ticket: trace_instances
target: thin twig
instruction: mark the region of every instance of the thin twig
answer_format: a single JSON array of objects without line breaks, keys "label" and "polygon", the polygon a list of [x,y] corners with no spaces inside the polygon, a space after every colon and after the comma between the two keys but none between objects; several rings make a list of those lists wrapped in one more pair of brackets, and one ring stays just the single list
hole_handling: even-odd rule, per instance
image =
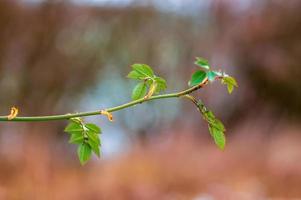
[{"label": "thin twig", "polygon": [[[82,112],[71,114],[56,115],[46,116],[38,116],[16,117],[14,118],[9,120],[7,116],[0,116],[0,121],[17,122],[26,122],[49,121],[60,120],[64,120],[77,117],[83,117],[88,116],[99,115],[101,114],[101,110],[95,110],[97,111],[83,112]],[[197,85],[183,91],[175,93],[165,94],[152,96],[148,98],[147,99],[143,98],[123,104],[115,107],[105,109],[101,109],[106,111],[109,112],[113,112],[127,108],[141,103],[158,99],[175,98],[177,98],[191,93],[201,88],[207,84],[209,82],[208,81],[207,77],[204,81]]]}]

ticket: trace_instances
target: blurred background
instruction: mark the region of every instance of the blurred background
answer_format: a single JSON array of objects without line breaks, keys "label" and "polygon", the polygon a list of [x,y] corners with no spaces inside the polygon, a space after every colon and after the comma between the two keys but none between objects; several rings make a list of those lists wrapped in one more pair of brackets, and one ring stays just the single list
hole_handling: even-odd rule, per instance
[{"label": "blurred background", "polygon": [[102,127],[102,159],[94,158],[83,168],[76,157],[76,146],[68,144],[68,136],[63,131],[67,121],[28,123],[0,123],[0,199],[120,199],[147,200],[160,199],[165,200],[278,199],[301,199],[301,80],[301,0],[295,0],[147,0],[0,0],[0,115],[7,115],[11,106],[17,106],[22,116],[59,114],[102,109],[130,101],[131,90],[135,82],[126,78],[132,63],[148,63],[161,76],[167,79],[169,92],[184,90],[192,73],[196,68],[193,64],[195,56],[206,57],[216,69],[222,69],[237,78],[240,87],[229,96],[224,86],[214,83],[196,93],[225,124],[227,129],[227,146],[224,152],[218,151],[209,135],[206,124],[192,104],[180,99],[168,99],[146,103],[114,113],[115,120],[112,124],[103,116],[86,117],[86,121],[95,123]]}]

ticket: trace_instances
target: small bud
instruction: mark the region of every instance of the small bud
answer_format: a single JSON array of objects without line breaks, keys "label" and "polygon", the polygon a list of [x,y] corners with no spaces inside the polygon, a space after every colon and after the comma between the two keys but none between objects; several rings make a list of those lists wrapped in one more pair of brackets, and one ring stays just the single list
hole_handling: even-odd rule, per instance
[{"label": "small bud", "polygon": [[11,120],[15,118],[16,116],[17,118],[18,113],[18,109],[16,107],[12,107],[10,111],[10,114],[7,116],[8,120]]},{"label": "small bud", "polygon": [[104,110],[100,111],[101,116],[102,115],[106,115],[109,120],[109,121],[113,122],[114,121],[113,116],[111,113],[105,110]]}]

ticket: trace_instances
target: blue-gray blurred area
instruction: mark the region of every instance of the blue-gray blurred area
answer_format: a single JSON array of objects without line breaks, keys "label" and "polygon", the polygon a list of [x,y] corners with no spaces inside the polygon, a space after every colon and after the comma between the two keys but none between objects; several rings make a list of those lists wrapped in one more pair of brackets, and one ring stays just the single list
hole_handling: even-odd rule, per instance
[{"label": "blue-gray blurred area", "polygon": [[86,166],[81,167],[76,156],[76,147],[68,143],[68,135],[62,132],[68,121],[26,123],[0,122],[0,199],[187,199],[199,200],[224,199],[301,199],[300,185],[301,181],[301,133],[300,129],[301,105],[301,2],[297,0],[284,1],[276,0],[101,0],[0,0],[0,115],[8,115],[11,106],[18,106],[21,116],[51,115],[103,109],[116,106],[130,101],[131,91],[136,82],[125,78],[134,63],[145,63],[153,67],[157,74],[167,79],[168,87],[166,92],[177,92],[188,87],[187,83],[196,68],[193,63],[196,56],[207,58],[215,69],[221,69],[237,78],[240,87],[229,96],[225,87],[215,82],[195,93],[225,124],[227,129],[227,146],[224,152],[218,151],[210,137],[206,124],[194,106],[184,99],[165,99],[145,103],[113,113],[115,122],[110,122],[103,116],[86,117],[85,121],[95,123],[102,127],[102,156],[99,160],[94,157]]}]

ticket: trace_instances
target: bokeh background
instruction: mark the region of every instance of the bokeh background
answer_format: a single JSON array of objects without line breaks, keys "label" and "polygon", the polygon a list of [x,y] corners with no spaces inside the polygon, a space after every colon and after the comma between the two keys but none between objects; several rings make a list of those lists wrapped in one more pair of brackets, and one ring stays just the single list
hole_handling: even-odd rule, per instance
[{"label": "bokeh background", "polygon": [[82,168],[76,156],[76,147],[68,143],[68,135],[62,132],[67,121],[30,123],[0,123],[0,199],[80,199],[187,200],[215,200],[232,199],[236,200],[271,199],[301,199],[301,80],[301,0],[128,0],[72,0],[68,1],[50,0],[0,0],[0,114],[7,115],[11,106],[17,106],[22,116],[59,114],[100,109],[118,105],[129,101],[134,81],[125,79],[132,63],[148,63],[168,82],[168,92],[185,89],[192,72],[196,69],[193,63],[195,56],[207,57],[216,69],[221,68],[237,78],[240,86],[231,96],[227,94],[226,89],[217,82],[197,92],[196,96],[202,99],[227,126],[227,146],[224,152],[219,151],[212,142],[205,123],[192,104],[177,98],[151,102],[114,113],[115,120],[113,124],[102,116],[89,117],[85,120],[102,126],[102,159],[94,158]]}]

